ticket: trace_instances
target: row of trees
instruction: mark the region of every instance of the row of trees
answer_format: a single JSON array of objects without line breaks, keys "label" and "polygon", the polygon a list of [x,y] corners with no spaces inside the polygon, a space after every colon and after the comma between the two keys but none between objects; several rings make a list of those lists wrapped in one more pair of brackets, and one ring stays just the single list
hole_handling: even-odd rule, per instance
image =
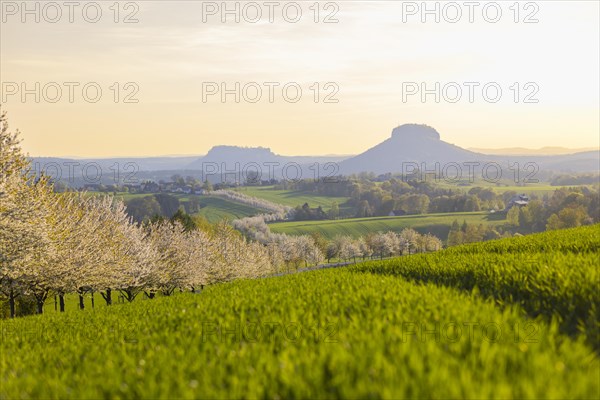
[{"label": "row of trees", "polygon": [[392,231],[373,233],[357,239],[353,239],[346,236],[337,236],[328,244],[326,253],[328,260],[332,258],[338,257],[345,260],[351,259],[355,260],[358,258],[377,257],[381,258],[386,257],[408,255],[415,253],[420,253],[437,251],[442,248],[442,243],[440,239],[430,234],[423,235],[410,228],[397,232]]},{"label": "row of trees", "polygon": [[447,240],[447,246],[453,246],[468,243],[478,242],[513,236],[508,226],[495,226],[471,223],[470,225],[465,221],[460,225],[455,219],[450,228]]},{"label": "row of trees", "polygon": [[269,247],[247,240],[226,223],[218,224],[208,232],[197,229],[187,229],[178,221],[157,221],[143,225],[133,223],[123,203],[106,196],[88,196],[79,192],[54,193],[52,186],[44,177],[36,177],[30,173],[28,160],[20,149],[18,133],[9,133],[6,115],[2,112],[0,120],[0,293],[9,300],[11,317],[15,315],[15,301],[20,296],[34,296],[40,314],[49,294],[54,293],[59,296],[61,307],[64,311],[64,294],[75,292],[81,294],[99,292],[110,305],[113,291],[118,291],[130,302],[142,291],[152,297],[158,290],[169,296],[176,288],[196,290],[208,284],[240,278],[252,278],[275,273],[281,257]]},{"label": "row of trees", "polygon": [[355,210],[352,214],[344,217],[360,217],[385,216],[394,210],[402,210],[408,214],[440,213],[453,212],[467,212],[494,209],[500,210],[504,208],[506,203],[516,192],[510,191],[500,194],[489,188],[474,187],[467,191],[460,188],[449,188],[430,182],[390,177],[383,181],[377,179],[357,176],[328,182],[309,180],[281,183],[275,186],[279,189],[292,189],[327,196],[349,197],[348,202],[344,205]]},{"label": "row of trees", "polygon": [[333,213],[327,213],[323,210],[321,206],[319,206],[316,208],[311,208],[308,203],[304,203],[302,206],[298,205],[293,210],[293,219],[297,221],[308,220],[322,220],[330,218]]},{"label": "row of trees", "polygon": [[266,222],[271,217],[267,215],[253,216],[233,221],[233,226],[251,240],[260,242],[268,246],[275,246],[280,254],[284,255],[283,262],[297,265],[302,262],[306,265],[315,264],[325,259],[329,262],[333,259],[354,260],[360,258],[375,257],[379,258],[423,252],[437,251],[443,247],[440,239],[430,234],[422,235],[412,229],[405,229],[400,232],[377,232],[356,239],[351,237],[339,235],[329,241],[317,232],[310,235],[293,236],[271,232]]}]

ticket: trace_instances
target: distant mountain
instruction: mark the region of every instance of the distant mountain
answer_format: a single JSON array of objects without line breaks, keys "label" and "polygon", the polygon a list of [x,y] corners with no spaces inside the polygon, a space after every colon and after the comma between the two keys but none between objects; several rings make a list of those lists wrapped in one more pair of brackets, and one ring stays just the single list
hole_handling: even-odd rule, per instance
[{"label": "distant mountain", "polygon": [[220,167],[224,162],[226,170],[231,170],[235,168],[235,164],[239,163],[241,168],[250,163],[254,163],[267,168],[270,162],[274,169],[282,167],[288,163],[296,163],[302,166],[308,166],[315,163],[324,164],[328,162],[339,162],[349,157],[332,155],[326,156],[284,156],[273,153],[270,148],[256,147],[220,146],[214,146],[205,156],[198,158],[188,165],[187,168],[193,170],[202,170],[204,165],[211,163],[216,164]]},{"label": "distant mountain", "polygon": [[586,148],[572,149],[561,147],[545,147],[537,149],[531,149],[519,147],[514,147],[512,148],[489,149],[483,148],[470,148],[467,150],[489,155],[566,155],[584,152],[599,151],[599,148]]},{"label": "distant mountain", "polygon": [[259,147],[252,148],[233,146],[215,146],[204,156],[193,160],[187,167],[191,169],[203,170],[203,164],[212,163],[220,164],[224,163],[228,166],[234,167],[235,163],[245,164],[253,162],[261,164],[275,162],[281,162],[284,157],[274,154],[269,148]]},{"label": "distant mountain", "polygon": [[325,156],[284,156],[275,154],[268,148],[258,147],[254,148],[231,146],[215,146],[204,156],[128,158],[76,159],[49,157],[37,157],[31,158],[33,169],[37,172],[43,172],[73,187],[82,187],[89,184],[139,183],[146,180],[159,181],[159,180],[170,181],[173,175],[190,176],[200,180],[208,179],[215,184],[221,180],[242,179],[249,172],[260,171],[260,179],[265,180],[273,178],[290,180],[330,176],[334,169],[326,163],[336,163],[348,157],[335,155]]},{"label": "distant mountain", "polygon": [[435,129],[427,125],[405,124],[393,129],[391,137],[383,142],[364,152],[340,163],[340,171],[346,174],[364,172],[384,173],[391,172],[402,172],[402,163],[420,163],[424,162],[433,164],[437,162],[441,163],[458,162],[480,159],[482,155],[472,152],[441,140],[440,135]]},{"label": "distant mountain", "polygon": [[495,161],[504,169],[508,169],[515,163],[519,163],[522,169],[526,163],[535,163],[540,171],[573,172],[597,172],[600,168],[600,153],[596,151],[586,152],[564,155],[506,155],[484,154],[468,150],[441,140],[440,134],[433,128],[427,125],[411,124],[407,124],[395,127],[390,138],[368,150],[358,155],[345,160],[340,163],[340,173],[347,174],[364,172],[385,173],[398,173],[412,169],[405,163],[417,163],[420,167],[423,163],[427,170],[435,169],[435,164],[439,163],[443,169],[444,164],[451,163],[478,162],[482,166]]},{"label": "distant mountain", "polygon": [[[101,182],[105,184],[148,180],[170,180],[173,175],[192,176],[198,179],[205,179],[204,172],[217,182],[230,171],[244,172],[249,163],[259,166],[262,180],[270,179],[269,173],[274,172],[275,179],[315,178],[318,164],[318,178],[339,174],[346,175],[363,172],[371,172],[379,174],[409,172],[416,164],[421,168],[424,162],[426,170],[434,170],[436,162],[443,166],[448,163],[478,162],[481,166],[491,162],[499,163],[502,169],[508,171],[517,162],[522,170],[527,163],[534,163],[540,173],[547,178],[554,172],[598,172],[600,168],[600,154],[599,150],[557,155],[485,154],[468,150],[442,140],[440,134],[431,126],[415,124],[406,124],[394,128],[390,138],[356,156],[285,156],[276,154],[270,148],[260,147],[214,146],[205,156],[89,159],[78,159],[39,157],[32,159],[36,171],[43,171],[76,187],[91,183]],[[414,164],[403,170],[403,162]],[[96,169],[101,171],[101,178],[97,178]],[[326,163],[335,163],[339,168],[334,168]],[[247,171],[255,171],[257,167],[250,167]],[[208,164],[212,164],[210,168],[202,169]],[[74,180],[69,180],[70,175],[74,176]],[[510,153],[511,149],[502,149]]]}]

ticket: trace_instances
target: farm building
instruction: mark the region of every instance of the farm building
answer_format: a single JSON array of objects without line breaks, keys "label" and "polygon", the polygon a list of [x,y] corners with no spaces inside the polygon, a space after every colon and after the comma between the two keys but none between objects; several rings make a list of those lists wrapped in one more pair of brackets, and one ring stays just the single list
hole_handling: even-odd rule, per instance
[{"label": "farm building", "polygon": [[527,195],[523,194],[518,194],[520,195],[513,196],[509,201],[506,206],[505,211],[511,210],[510,209],[514,206],[519,206],[517,207],[527,206],[529,202],[529,198]]}]

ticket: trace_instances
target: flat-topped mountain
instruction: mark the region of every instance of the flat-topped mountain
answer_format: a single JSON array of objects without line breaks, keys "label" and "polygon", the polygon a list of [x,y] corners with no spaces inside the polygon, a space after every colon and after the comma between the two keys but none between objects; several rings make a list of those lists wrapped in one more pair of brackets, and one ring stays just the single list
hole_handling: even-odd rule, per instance
[{"label": "flat-topped mountain", "polygon": [[[437,162],[442,166],[447,163],[479,162],[481,166],[489,162],[496,162],[505,169],[517,162],[522,167],[529,163],[534,163],[540,171],[573,172],[598,172],[600,163],[600,152],[592,151],[561,155],[529,155],[485,154],[468,150],[442,140],[440,133],[430,126],[418,124],[406,124],[394,128],[390,138],[362,153],[341,162],[339,171],[344,174],[364,172],[385,173],[394,173],[403,172],[403,163],[417,163],[420,167],[424,162],[426,169],[434,169]],[[406,167],[404,171],[410,170]]]},{"label": "flat-topped mountain", "polygon": [[436,163],[459,162],[480,159],[485,156],[478,154],[441,140],[440,134],[433,128],[427,125],[411,124],[406,124],[394,128],[390,138],[366,151],[340,163],[340,172],[345,173],[356,173],[365,171],[377,173],[396,172],[401,172],[403,162],[417,162]]},{"label": "flat-topped mountain", "polygon": [[186,167],[189,169],[197,169],[201,171],[203,164],[212,163],[216,163],[219,167],[224,163],[227,169],[231,169],[235,168],[235,164],[239,163],[242,167],[249,163],[256,163],[262,167],[266,165],[265,163],[278,163],[280,167],[288,163],[297,163],[303,165],[315,163],[338,162],[348,157],[346,156],[287,156],[275,154],[270,148],[260,147],[221,146],[212,147],[206,155],[195,160]]},{"label": "flat-topped mountain", "polygon": [[210,162],[233,164],[237,162],[243,164],[255,162],[260,164],[266,162],[277,162],[281,161],[281,157],[272,152],[270,148],[260,147],[249,147],[227,146],[222,145],[212,147],[206,155],[199,160],[195,161]]}]

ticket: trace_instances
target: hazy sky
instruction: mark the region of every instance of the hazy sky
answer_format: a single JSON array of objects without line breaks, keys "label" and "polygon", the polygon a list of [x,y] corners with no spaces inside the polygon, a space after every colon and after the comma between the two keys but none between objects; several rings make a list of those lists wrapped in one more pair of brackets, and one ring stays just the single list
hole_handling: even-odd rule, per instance
[{"label": "hazy sky", "polygon": [[[479,2],[473,9],[464,2],[427,2],[429,10],[439,9],[439,23],[435,14],[423,14],[422,2],[367,1],[305,2],[238,2],[240,23],[235,22],[235,13],[222,16],[223,2],[138,1],[113,5],[115,1],[81,2],[70,10],[61,0],[50,6],[37,2],[26,3],[31,11],[38,4],[39,16],[24,13],[22,2],[1,1],[0,78],[2,85],[2,108],[8,111],[11,126],[22,130],[25,148],[31,155],[74,156],[139,156],[175,154],[202,154],[216,144],[270,147],[279,154],[357,154],[387,138],[396,124],[424,123],[435,127],[446,141],[465,147],[597,147],[599,143],[599,36],[599,1],[562,1],[514,2]],[[223,84],[232,92],[225,97],[209,92]],[[421,82],[432,92],[421,99]],[[124,103],[124,96],[131,94],[137,103]],[[240,103],[235,103],[236,81],[239,85]],[[254,103],[258,89],[262,90],[262,98]],[[327,94],[338,103],[323,102]],[[94,104],[98,86],[103,92]],[[227,8],[234,10],[237,2],[229,2]],[[296,4],[301,4],[301,16],[297,15]],[[22,98],[23,88],[32,92]],[[68,101],[71,87],[74,102]],[[303,92],[297,97],[296,84]],[[57,88],[63,95],[57,101]]]}]

